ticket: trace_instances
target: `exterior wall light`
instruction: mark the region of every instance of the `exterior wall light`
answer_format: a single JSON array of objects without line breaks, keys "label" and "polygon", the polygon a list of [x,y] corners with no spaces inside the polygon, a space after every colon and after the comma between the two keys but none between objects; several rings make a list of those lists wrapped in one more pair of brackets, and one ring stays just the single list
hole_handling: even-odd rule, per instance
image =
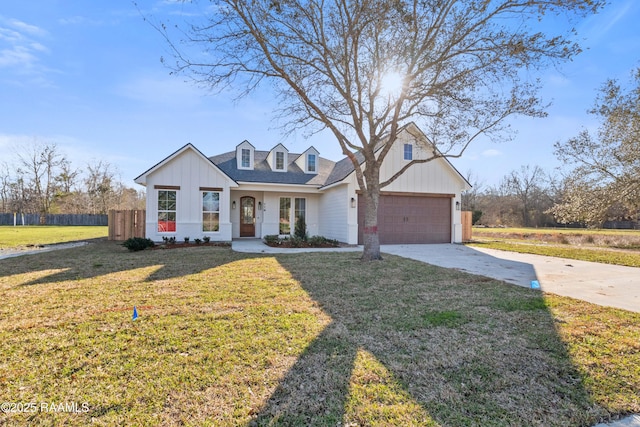
[{"label": "exterior wall light", "polygon": [[236,209],[236,202],[234,199],[232,202],[232,209]]},{"label": "exterior wall light", "polygon": [[456,201],[455,206],[457,211],[461,210],[460,209],[460,202],[458,201]]},{"label": "exterior wall light", "polygon": [[355,208],[356,206],[356,199],[353,197],[352,196],[350,200],[351,206],[351,208]]}]

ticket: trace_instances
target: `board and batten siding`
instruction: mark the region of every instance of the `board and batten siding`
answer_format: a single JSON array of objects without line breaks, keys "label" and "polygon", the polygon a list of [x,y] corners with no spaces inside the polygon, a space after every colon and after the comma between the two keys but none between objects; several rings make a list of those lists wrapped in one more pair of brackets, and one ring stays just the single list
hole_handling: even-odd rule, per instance
[{"label": "board and batten siding", "polygon": [[[439,194],[454,195],[451,199],[452,225],[452,242],[462,242],[462,226],[460,210],[456,210],[456,202],[461,202],[461,193],[468,185],[445,159],[441,158],[421,164],[416,164],[411,167],[389,185],[381,189],[384,192],[393,192],[411,194],[417,194],[423,193],[427,195]],[[389,178],[408,163],[408,160],[404,160],[404,143],[410,143],[413,147],[413,159],[429,158],[432,154],[431,148],[420,142],[416,142],[408,132],[401,132],[396,142],[388,154],[380,169],[380,181],[383,182]],[[358,188],[355,176],[353,173],[349,179],[350,186]]]},{"label": "board and batten siding", "polygon": [[[320,215],[322,219],[319,229],[319,235],[332,239],[347,243],[357,243],[357,216],[355,216],[357,209],[350,208],[349,189],[349,185],[341,185],[323,191],[319,206],[320,211]],[[350,229],[355,228],[355,236],[351,236]]]},{"label": "board and batten siding", "polygon": [[[392,183],[381,191],[405,192],[432,193],[457,194],[464,190],[465,184],[445,159],[439,158],[426,163],[413,165]],[[411,139],[409,133],[403,132],[388,154],[380,170],[380,181],[385,181],[409,162],[404,159],[404,143],[413,144],[413,159],[420,159],[429,158],[432,154],[431,149]]]},{"label": "board and batten siding", "polygon": [[[146,230],[147,237],[155,241],[161,241],[163,236],[169,237],[174,236],[178,242],[188,236],[192,240],[208,235],[212,241],[231,241],[231,224],[229,216],[229,178],[217,170],[214,166],[192,150],[186,150],[147,176],[147,207]],[[157,232],[157,224],[158,190],[155,186],[171,186],[180,188],[177,192],[176,232],[164,233]],[[202,228],[201,195],[200,187],[213,188],[222,188],[220,195],[220,231],[203,233]]]}]

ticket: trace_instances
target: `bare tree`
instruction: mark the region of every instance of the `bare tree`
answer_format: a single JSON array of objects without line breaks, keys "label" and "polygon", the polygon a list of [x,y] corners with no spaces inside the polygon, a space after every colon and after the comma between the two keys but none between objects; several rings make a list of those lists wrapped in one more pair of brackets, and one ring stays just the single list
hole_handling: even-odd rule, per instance
[{"label": "bare tree", "polygon": [[88,196],[88,207],[90,212],[96,214],[106,214],[111,206],[114,202],[116,193],[115,188],[116,183],[115,176],[115,171],[111,164],[107,162],[99,161],[96,163],[87,165],[87,174],[85,181],[86,192]]},{"label": "bare tree", "polygon": [[573,166],[570,179],[566,181],[564,197],[563,201],[551,210],[560,222],[582,221],[592,225],[601,225],[612,213],[613,207],[619,212],[637,213],[640,209],[640,69],[635,71],[633,82],[626,89],[614,80],[609,80],[602,87],[593,107],[589,113],[598,117],[600,123],[596,136],[585,129],[577,136],[565,142],[555,143],[556,154],[566,165]]},{"label": "bare tree", "polygon": [[64,159],[60,165],[60,171],[56,179],[60,190],[63,194],[67,194],[71,193],[73,189],[78,183],[78,178],[82,171],[79,169],[74,169],[72,165],[68,160]]},{"label": "bare tree", "polygon": [[[444,156],[458,157],[480,135],[504,137],[504,119],[512,115],[543,116],[545,107],[537,96],[539,84],[521,77],[536,69],[568,60],[581,50],[571,40],[570,26],[559,34],[547,35],[538,31],[539,21],[555,13],[565,13],[568,21],[596,12],[605,2],[601,0],[498,0],[427,0],[421,1],[393,0],[254,0],[217,0],[190,18],[190,22],[173,34],[174,25],[154,24],[167,40],[176,60],[171,66],[176,72],[185,72],[204,85],[217,90],[233,87],[242,95],[250,94],[264,81],[271,82],[280,99],[278,116],[287,132],[303,129],[313,132],[328,128],[352,164],[366,205],[363,260],[380,259],[377,217],[380,191],[411,167]],[[412,160],[388,180],[381,182],[380,167],[396,140],[400,128],[412,120],[429,135],[413,135],[418,142],[437,147],[423,157]],[[387,84],[391,79],[399,83],[393,91]],[[202,52],[186,53],[193,46]],[[176,37],[186,37],[182,46]]]},{"label": "bare tree", "polygon": [[531,226],[531,216],[534,206],[538,200],[542,191],[544,176],[544,171],[538,166],[533,166],[527,165],[521,167],[520,171],[512,171],[507,178],[507,185],[513,195],[518,199],[520,204],[519,209],[521,212],[522,224],[526,227]]},{"label": "bare tree", "polygon": [[466,175],[466,179],[471,185],[471,189],[462,193],[461,198],[462,210],[468,211],[472,211],[472,224],[478,223],[482,216],[482,211],[480,208],[480,196],[484,190],[484,182],[480,180],[478,176],[471,171],[468,171]]},{"label": "bare tree", "polygon": [[[56,184],[55,179],[58,174],[60,166],[67,161],[57,148],[56,143],[44,143],[35,141],[32,145],[15,150],[20,165],[17,172],[29,181],[28,187],[22,187],[22,200],[29,200],[29,205],[32,210],[45,214],[49,213],[56,191]],[[40,218],[45,218],[44,215]]]},{"label": "bare tree", "polygon": [[7,212],[10,210],[11,192],[11,186],[12,182],[10,169],[8,164],[5,161],[0,164],[0,199],[1,203],[0,212]]},{"label": "bare tree", "polygon": [[489,225],[514,225],[519,224],[520,214],[519,215],[518,201],[512,192],[507,175],[500,180],[499,185],[491,186],[479,196],[478,204],[483,212],[482,223]]}]

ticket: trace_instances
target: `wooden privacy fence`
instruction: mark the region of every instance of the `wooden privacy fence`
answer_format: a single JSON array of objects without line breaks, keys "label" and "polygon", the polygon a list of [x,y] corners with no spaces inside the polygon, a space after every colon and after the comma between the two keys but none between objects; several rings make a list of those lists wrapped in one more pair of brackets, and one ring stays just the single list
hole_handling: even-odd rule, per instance
[{"label": "wooden privacy fence", "polygon": [[461,211],[462,233],[462,241],[467,242],[471,241],[472,237],[472,211]]},{"label": "wooden privacy fence", "polygon": [[146,210],[110,210],[108,214],[108,239],[110,240],[123,241],[133,237],[145,237],[145,226]]}]

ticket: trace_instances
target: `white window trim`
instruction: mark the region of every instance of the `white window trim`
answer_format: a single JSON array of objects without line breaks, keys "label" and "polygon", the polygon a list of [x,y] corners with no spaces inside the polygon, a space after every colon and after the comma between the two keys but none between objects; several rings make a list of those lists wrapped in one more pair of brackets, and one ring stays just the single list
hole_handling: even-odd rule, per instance
[{"label": "white window trim", "polygon": [[[306,158],[306,172],[308,173],[317,174],[318,166],[318,156],[314,153],[307,153]],[[314,158],[314,170],[310,169],[310,157],[313,156]]]},{"label": "white window trim", "polygon": [[[276,151],[274,154],[273,162],[274,166],[274,171],[282,172],[286,172],[287,168],[287,153],[283,151]],[[282,168],[278,168],[277,165],[278,161],[277,156],[278,158],[278,154],[282,154],[283,161]]]},{"label": "white window trim", "polygon": [[[221,211],[220,207],[221,201],[221,191],[206,190],[202,190],[200,199],[201,203],[200,210],[200,220],[201,226],[200,228],[203,233],[208,234],[220,234],[220,217]],[[218,193],[218,211],[205,211],[202,202],[205,193]],[[203,231],[204,225],[204,221],[203,219],[204,213],[218,213],[218,231]]]},{"label": "white window trim", "polygon": [[[253,169],[253,158],[254,158],[253,154],[253,150],[249,148],[242,148],[239,150],[240,158],[238,164],[238,169],[246,170],[250,170]],[[249,153],[249,165],[244,167],[243,162],[243,153],[246,149]]]},{"label": "white window trim", "polygon": [[[294,208],[292,205],[292,197],[288,196],[281,196],[280,198],[279,196],[278,209],[278,235],[281,236],[291,236],[293,231],[291,219]],[[282,199],[289,199],[289,232],[290,233],[286,234],[280,232],[281,207],[282,203]]]},{"label": "white window trim", "polygon": [[299,199],[304,200],[304,206],[305,224],[308,216],[308,199],[305,197],[301,197],[283,196],[279,198],[279,207],[281,203],[281,199],[289,199],[290,204],[289,207],[289,226],[290,230],[289,234],[284,234],[280,233],[280,211],[278,214],[278,235],[281,237],[289,236],[293,236],[295,232],[295,226],[297,219],[295,214],[296,212],[296,200]]},{"label": "white window trim", "polygon": [[[406,144],[406,142],[403,146],[403,159],[406,161],[412,161],[413,159],[413,145],[411,144]],[[410,157],[412,157],[408,159],[407,156],[406,146],[410,147]]]},{"label": "white window trim", "polygon": [[[156,232],[160,234],[177,234],[177,219],[178,196],[179,192],[177,189],[161,188],[157,188],[156,191]],[[161,210],[159,207],[160,198],[159,195],[160,192],[174,192],[175,196],[176,210]],[[175,231],[161,231],[159,226],[160,222],[159,217],[161,212],[171,213],[171,212],[175,213]]]}]

